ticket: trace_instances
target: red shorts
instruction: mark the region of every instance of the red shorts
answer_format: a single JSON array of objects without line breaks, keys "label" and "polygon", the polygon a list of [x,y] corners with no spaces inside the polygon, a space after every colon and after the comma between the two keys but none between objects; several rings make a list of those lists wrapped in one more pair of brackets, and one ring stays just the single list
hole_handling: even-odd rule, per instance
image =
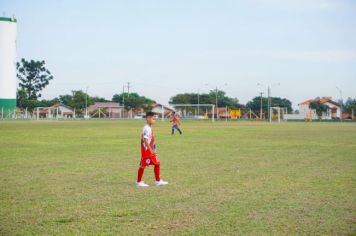
[{"label": "red shorts", "polygon": [[145,166],[154,165],[158,165],[160,164],[159,157],[157,156],[152,156],[150,157],[142,157],[141,159],[140,166],[147,167]]}]

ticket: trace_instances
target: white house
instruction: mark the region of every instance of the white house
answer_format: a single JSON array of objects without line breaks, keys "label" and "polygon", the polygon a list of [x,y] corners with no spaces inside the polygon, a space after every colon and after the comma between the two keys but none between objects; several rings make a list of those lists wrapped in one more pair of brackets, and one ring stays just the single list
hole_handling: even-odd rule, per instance
[{"label": "white house", "polygon": [[295,114],[287,115],[284,116],[285,119],[318,119],[318,117],[315,110],[309,107],[312,102],[319,102],[328,106],[328,108],[327,112],[323,113],[321,119],[328,120],[329,120],[342,117],[341,116],[341,106],[337,102],[333,101],[331,97],[321,97],[323,98],[310,99],[298,104],[299,108],[299,114]]}]

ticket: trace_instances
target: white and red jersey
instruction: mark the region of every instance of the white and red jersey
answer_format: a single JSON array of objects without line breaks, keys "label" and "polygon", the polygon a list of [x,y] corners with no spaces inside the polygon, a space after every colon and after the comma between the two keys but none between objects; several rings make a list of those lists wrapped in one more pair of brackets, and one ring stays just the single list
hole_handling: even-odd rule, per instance
[{"label": "white and red jersey", "polygon": [[141,157],[151,157],[152,155],[151,151],[150,150],[146,145],[144,141],[144,139],[146,139],[153,151],[155,148],[155,141],[154,134],[152,128],[148,125],[146,124],[143,129],[141,136]]}]

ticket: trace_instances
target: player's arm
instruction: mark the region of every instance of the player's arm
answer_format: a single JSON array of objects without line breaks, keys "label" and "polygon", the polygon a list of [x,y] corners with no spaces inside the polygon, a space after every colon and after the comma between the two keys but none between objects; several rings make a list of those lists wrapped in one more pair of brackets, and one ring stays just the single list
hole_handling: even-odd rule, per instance
[{"label": "player's arm", "polygon": [[157,154],[156,153],[155,150],[153,150],[148,141],[148,139],[144,138],[144,143],[145,145],[149,150],[151,152],[153,156]]}]

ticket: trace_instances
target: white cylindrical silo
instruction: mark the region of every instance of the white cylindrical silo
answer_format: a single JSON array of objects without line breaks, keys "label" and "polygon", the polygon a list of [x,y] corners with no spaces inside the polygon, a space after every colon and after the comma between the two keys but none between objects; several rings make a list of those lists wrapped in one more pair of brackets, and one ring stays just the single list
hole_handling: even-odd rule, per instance
[{"label": "white cylindrical silo", "polygon": [[17,80],[16,75],[16,36],[17,22],[15,18],[0,17],[0,109],[16,109]]}]

